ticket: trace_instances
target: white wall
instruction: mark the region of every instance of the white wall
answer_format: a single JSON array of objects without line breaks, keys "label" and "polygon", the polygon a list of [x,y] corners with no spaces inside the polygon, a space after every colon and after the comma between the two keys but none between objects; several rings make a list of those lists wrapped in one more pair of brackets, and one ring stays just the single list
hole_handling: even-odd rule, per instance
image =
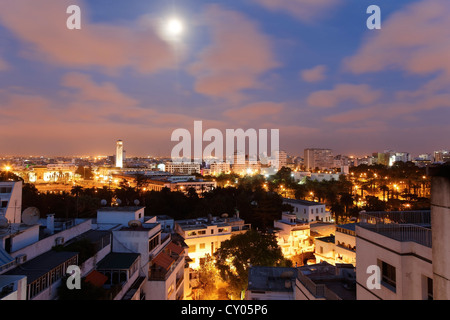
[{"label": "white wall", "polygon": [[[432,264],[431,265],[432,256],[431,248],[426,247],[416,243],[410,242],[400,242],[362,228],[356,225],[357,234],[356,245],[357,269],[356,267],[357,287],[357,300],[375,299],[396,300],[419,300],[423,298],[426,289],[422,280],[424,275],[433,279]],[[378,264],[378,259],[396,267],[396,290],[394,292],[382,284],[380,289],[367,289],[367,280],[370,275],[366,272],[369,266]]]},{"label": "white wall", "polygon": [[120,224],[124,226],[128,226],[128,222],[132,220],[138,220],[143,223],[144,221],[144,207],[136,211],[128,211],[104,210],[99,210],[97,213],[97,223],[100,224],[104,223],[111,224]]},{"label": "white wall", "polygon": [[31,244],[23,248],[18,250],[11,253],[11,256],[15,258],[20,255],[25,254],[27,255],[27,260],[32,259],[52,249],[53,245],[54,247],[56,238],[60,237],[64,238],[66,242],[71,239],[91,229],[91,220],[89,219],[73,227],[54,234],[39,241]]}]

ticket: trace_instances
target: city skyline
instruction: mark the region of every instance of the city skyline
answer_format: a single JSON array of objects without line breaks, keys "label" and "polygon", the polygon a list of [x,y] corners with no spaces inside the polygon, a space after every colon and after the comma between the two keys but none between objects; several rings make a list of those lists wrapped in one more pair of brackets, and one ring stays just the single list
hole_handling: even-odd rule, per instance
[{"label": "city skyline", "polygon": [[[368,30],[366,25],[368,1],[354,2],[327,0],[305,6],[305,1],[279,1],[275,5],[263,0],[206,2],[193,0],[187,3],[160,1],[116,1],[113,6],[106,1],[60,1],[56,3],[45,0],[25,1],[0,5],[0,76],[0,154],[5,155],[40,155],[57,156],[114,154],[114,140],[123,139],[129,156],[169,156],[172,147],[171,134],[176,128],[185,128],[191,132],[194,120],[203,120],[205,128],[231,129],[266,128],[280,129],[280,148],[292,155],[301,155],[306,148],[330,148],[337,154],[363,156],[389,149],[418,154],[449,148],[446,138],[450,133],[446,120],[450,114],[450,68],[448,63],[449,49],[444,46],[448,38],[450,6],[444,1],[427,2],[422,0],[381,2],[382,30]],[[81,30],[67,30],[68,5],[78,5],[81,9]],[[172,16],[179,20],[177,37],[169,37],[163,27]]]}]

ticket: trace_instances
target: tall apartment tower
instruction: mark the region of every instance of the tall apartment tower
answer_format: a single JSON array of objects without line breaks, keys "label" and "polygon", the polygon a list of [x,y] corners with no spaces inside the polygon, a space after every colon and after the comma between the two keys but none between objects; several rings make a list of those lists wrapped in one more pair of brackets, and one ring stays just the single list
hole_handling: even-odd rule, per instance
[{"label": "tall apartment tower", "polygon": [[316,167],[322,170],[334,167],[333,166],[333,155],[331,149],[308,148],[304,150],[304,163],[307,170],[312,170],[316,168]]},{"label": "tall apartment tower", "polygon": [[116,167],[121,168],[123,168],[123,157],[124,153],[123,148],[123,142],[122,140],[118,140],[116,143]]}]

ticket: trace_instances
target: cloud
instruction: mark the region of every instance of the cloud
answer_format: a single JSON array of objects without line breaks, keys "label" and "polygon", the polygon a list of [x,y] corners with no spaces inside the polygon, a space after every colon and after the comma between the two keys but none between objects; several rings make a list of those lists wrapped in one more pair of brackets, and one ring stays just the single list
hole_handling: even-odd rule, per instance
[{"label": "cloud", "polygon": [[255,102],[257,103],[252,103],[240,108],[230,109],[224,112],[224,115],[234,120],[240,122],[247,122],[250,120],[254,120],[269,117],[272,119],[275,117],[277,118],[282,112],[284,110],[284,106],[282,103],[268,102]]},{"label": "cloud", "polygon": [[317,82],[324,80],[326,78],[325,73],[327,69],[325,65],[319,65],[315,67],[310,69],[304,70],[303,69],[300,73],[301,78],[305,81],[310,83]]},{"label": "cloud", "polygon": [[0,71],[4,71],[9,69],[10,67],[10,66],[1,56],[0,59]]},{"label": "cloud", "polygon": [[342,2],[341,0],[254,0],[252,1],[272,11],[277,11],[289,14],[305,22],[312,22],[316,19],[325,15],[333,8]]},{"label": "cloud", "polygon": [[[130,67],[140,72],[147,73],[155,72],[171,67],[174,61],[172,51],[167,43],[158,37],[154,29],[142,27],[142,23],[119,24],[95,23],[89,22],[88,5],[81,0],[62,0],[58,1],[46,0],[40,0],[38,4],[35,0],[23,0],[19,1],[3,1],[0,5],[0,23],[14,34],[22,43],[21,54],[30,59],[36,59],[60,66],[85,68],[96,67],[108,71],[115,71],[120,68]],[[66,21],[69,16],[66,12],[67,7],[72,4],[78,4],[81,9],[81,30],[69,30],[66,26]]]},{"label": "cloud", "polygon": [[107,103],[109,106],[114,105],[119,105],[124,108],[137,105],[138,101],[124,94],[112,83],[106,82],[100,85],[94,82],[89,75],[75,72],[72,72],[65,75],[62,80],[62,86],[76,90],[76,100],[80,102],[96,102]]},{"label": "cloud", "polygon": [[450,18],[450,7],[447,0],[441,0],[429,1],[425,0],[407,6],[400,11],[393,14],[382,24],[382,30],[371,34],[356,54],[344,60],[344,68],[356,74],[381,71],[389,69],[398,69],[417,74],[428,74],[440,71],[450,74]]},{"label": "cloud", "polygon": [[351,84],[338,84],[331,90],[324,90],[313,92],[307,99],[307,103],[311,106],[326,108],[334,107],[345,101],[350,101],[355,102],[361,105],[365,105],[370,104],[374,102],[381,96],[381,92],[373,89],[369,86],[364,84],[359,85]]},{"label": "cloud", "polygon": [[202,50],[194,63],[190,64],[188,70],[195,78],[195,90],[199,93],[213,97],[235,100],[242,98],[242,90],[261,88],[260,76],[279,65],[272,52],[271,40],[259,30],[257,24],[240,13],[225,9],[218,5],[208,5],[203,15],[206,24],[211,30],[211,44]]}]

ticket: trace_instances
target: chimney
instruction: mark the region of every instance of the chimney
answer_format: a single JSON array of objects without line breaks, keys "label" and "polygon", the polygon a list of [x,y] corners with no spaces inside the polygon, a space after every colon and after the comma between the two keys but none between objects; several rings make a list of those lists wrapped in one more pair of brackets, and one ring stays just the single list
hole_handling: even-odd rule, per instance
[{"label": "chimney", "polygon": [[47,217],[47,229],[49,230],[50,234],[54,234],[54,214],[48,214]]},{"label": "chimney", "polygon": [[427,168],[427,173],[431,178],[431,214],[432,236],[432,257],[433,279],[433,298],[436,300],[450,300],[450,246],[448,245],[450,242],[450,163],[445,165]]}]

